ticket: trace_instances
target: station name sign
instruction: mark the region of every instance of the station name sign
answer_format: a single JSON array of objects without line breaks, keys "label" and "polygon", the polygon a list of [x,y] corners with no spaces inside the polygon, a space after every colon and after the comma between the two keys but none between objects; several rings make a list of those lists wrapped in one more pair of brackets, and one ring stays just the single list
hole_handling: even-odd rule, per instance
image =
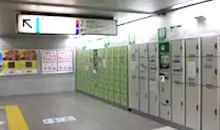
[{"label": "station name sign", "polygon": [[71,17],[51,16],[39,15],[34,15],[18,14],[17,17],[17,33],[38,34],[56,34],[83,35],[117,35],[117,21],[115,20],[101,19],[79,18]]}]

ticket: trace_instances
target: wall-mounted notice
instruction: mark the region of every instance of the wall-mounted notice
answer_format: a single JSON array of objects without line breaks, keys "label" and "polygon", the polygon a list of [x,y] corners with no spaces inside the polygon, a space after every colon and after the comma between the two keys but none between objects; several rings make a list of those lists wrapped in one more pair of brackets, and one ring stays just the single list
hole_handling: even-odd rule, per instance
[{"label": "wall-mounted notice", "polygon": [[73,56],[72,56],[73,54],[71,50],[59,50],[58,53],[58,60],[57,58],[58,64],[58,71],[61,72],[72,72],[73,68],[73,64],[72,59],[73,61]]},{"label": "wall-mounted notice", "polygon": [[5,75],[13,75],[22,74],[22,72],[20,66],[20,62],[19,62],[21,57],[20,54],[19,50],[17,49],[14,49],[10,50],[3,50],[2,53],[3,57],[2,66],[2,73],[0,74]]},{"label": "wall-mounted notice", "polygon": [[57,72],[57,51],[55,50],[41,50],[42,66],[42,72],[45,73],[50,73]]},{"label": "wall-mounted notice", "polygon": [[33,74],[38,72],[38,68],[37,57],[37,50],[20,50],[20,65],[19,65],[21,70],[23,74]]}]

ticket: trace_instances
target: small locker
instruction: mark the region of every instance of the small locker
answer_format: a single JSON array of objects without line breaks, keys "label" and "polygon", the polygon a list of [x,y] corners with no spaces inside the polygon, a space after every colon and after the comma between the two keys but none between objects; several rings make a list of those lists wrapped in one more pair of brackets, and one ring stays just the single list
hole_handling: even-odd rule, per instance
[{"label": "small locker", "polygon": [[184,56],[185,54],[184,50],[185,52],[184,45],[185,46],[182,40],[174,40],[176,41],[171,41],[172,51],[172,64],[171,62],[172,68],[172,74],[171,72],[172,78],[172,120],[173,122],[181,125],[185,125],[185,86],[185,68],[184,70],[185,58]]},{"label": "small locker", "polygon": [[170,48],[170,42],[161,42],[163,43],[159,43],[159,74],[160,80],[159,84],[160,100],[160,117],[167,120],[171,120],[171,103],[172,105],[171,98],[171,73],[170,66],[171,68],[170,62],[171,64],[170,59],[171,59],[170,56],[171,51]]},{"label": "small locker", "polygon": [[139,76],[140,94],[140,111],[146,113],[148,113],[148,45],[146,44],[142,44],[140,45],[139,46],[139,72],[140,78]]},{"label": "small locker", "polygon": [[186,42],[186,126],[193,129],[198,129],[198,125],[200,109],[199,98],[199,90],[201,86],[200,82],[200,78],[201,72],[200,65],[199,60],[200,62],[200,53],[199,55],[200,50],[200,46],[199,39],[197,38],[193,39],[187,39]]},{"label": "small locker", "polygon": [[158,116],[158,99],[159,101],[158,92],[158,72],[157,57],[158,59],[157,52],[157,43],[150,43],[149,45],[148,43],[149,51],[148,55],[149,57],[149,61],[148,59],[149,67],[149,94],[150,92],[149,100],[150,104],[149,102],[150,109],[149,112],[151,115]]},{"label": "small locker", "polygon": [[130,85],[129,89],[130,94],[129,99],[129,107],[136,110],[139,110],[139,49],[138,45],[131,45],[130,48],[130,68],[129,66],[130,72],[130,82],[129,86]]},{"label": "small locker", "polygon": [[203,88],[202,95],[202,105],[203,103],[202,110],[202,129],[205,130],[217,130],[217,126],[218,124],[217,120],[218,116],[217,117],[218,111],[218,92],[219,90],[217,89],[219,85],[218,84],[218,71],[217,63],[218,65],[217,45],[218,47],[217,37],[205,37],[203,38],[202,39],[202,75],[203,73],[202,80],[202,90]]}]

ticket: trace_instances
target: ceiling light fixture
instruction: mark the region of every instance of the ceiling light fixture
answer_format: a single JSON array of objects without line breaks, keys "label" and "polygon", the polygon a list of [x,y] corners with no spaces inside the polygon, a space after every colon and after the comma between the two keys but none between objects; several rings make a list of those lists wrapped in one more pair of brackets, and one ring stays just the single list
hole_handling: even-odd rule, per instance
[{"label": "ceiling light fixture", "polygon": [[188,6],[195,4],[197,4],[201,2],[204,2],[206,0],[192,0],[185,2],[178,4],[177,4],[173,6],[172,5],[172,9],[176,9]]}]

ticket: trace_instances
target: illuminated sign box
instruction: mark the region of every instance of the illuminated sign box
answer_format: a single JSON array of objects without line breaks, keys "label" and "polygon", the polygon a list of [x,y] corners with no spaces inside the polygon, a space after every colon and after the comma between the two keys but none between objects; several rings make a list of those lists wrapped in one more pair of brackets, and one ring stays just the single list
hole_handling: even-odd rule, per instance
[{"label": "illuminated sign box", "polygon": [[38,34],[55,34],[82,35],[117,35],[117,21],[115,20],[100,19],[80,18],[66,17],[54,16],[34,15],[18,14],[17,17],[17,33]]}]

